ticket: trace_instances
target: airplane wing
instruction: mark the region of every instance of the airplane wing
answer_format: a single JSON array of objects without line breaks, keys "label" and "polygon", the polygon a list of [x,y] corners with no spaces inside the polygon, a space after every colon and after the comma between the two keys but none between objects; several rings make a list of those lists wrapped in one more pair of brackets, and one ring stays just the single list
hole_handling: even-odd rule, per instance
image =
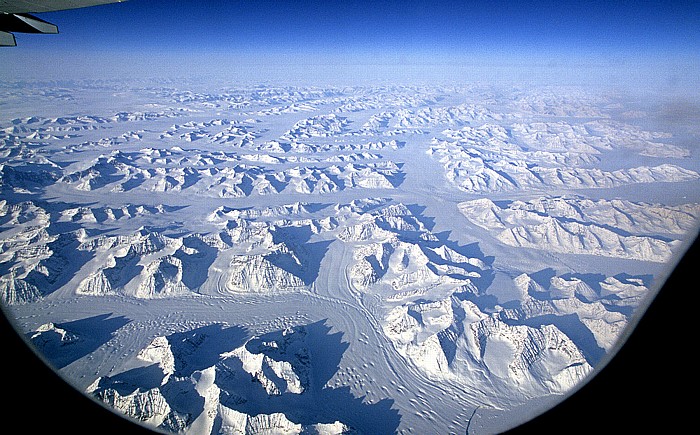
[{"label": "airplane wing", "polygon": [[58,33],[58,28],[54,25],[34,16],[29,13],[38,13],[80,8],[105,4],[121,2],[127,0],[0,0],[0,46],[15,46],[16,42],[13,33]]}]

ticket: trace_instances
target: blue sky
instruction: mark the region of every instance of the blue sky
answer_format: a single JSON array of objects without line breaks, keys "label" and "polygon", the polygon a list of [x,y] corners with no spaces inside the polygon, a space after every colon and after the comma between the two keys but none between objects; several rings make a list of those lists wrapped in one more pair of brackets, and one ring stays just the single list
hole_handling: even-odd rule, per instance
[{"label": "blue sky", "polygon": [[249,0],[237,1],[130,0],[124,3],[39,15],[59,26],[62,37],[18,35],[19,42],[26,48],[41,48],[62,50],[109,49],[139,50],[290,51],[300,50],[344,52],[420,51],[454,54],[492,50],[509,52],[538,50],[555,54],[560,51],[609,52],[667,51],[672,50],[691,52],[700,49],[700,2],[598,1],[575,2],[567,1],[451,1],[339,1]]},{"label": "blue sky", "polygon": [[124,3],[43,14],[39,16],[59,26],[60,35],[17,35],[18,45],[11,54],[0,52],[9,62],[37,55],[77,59],[91,56],[119,53],[136,58],[157,56],[195,60],[213,56],[232,56],[249,61],[305,59],[309,62],[349,63],[465,63],[486,61],[497,62],[582,62],[617,63],[621,58],[650,59],[681,58],[691,68],[698,63],[700,48],[700,2],[624,1],[453,1],[425,1],[403,0],[348,1],[240,0],[222,1],[130,0]]}]

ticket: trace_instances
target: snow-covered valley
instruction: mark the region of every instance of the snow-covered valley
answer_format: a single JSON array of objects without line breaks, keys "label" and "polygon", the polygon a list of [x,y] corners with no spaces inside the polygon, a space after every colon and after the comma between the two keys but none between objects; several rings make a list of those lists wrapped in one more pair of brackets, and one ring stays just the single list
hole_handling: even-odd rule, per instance
[{"label": "snow-covered valley", "polygon": [[[678,138],[689,132],[649,130],[642,114],[629,118],[624,96],[564,87],[521,89],[483,86],[368,86],[346,87],[239,86],[117,80],[100,82],[80,81],[48,85],[0,83],[0,258],[0,299],[6,312],[23,334],[72,386],[133,419],[160,431],[192,433],[456,433],[485,434],[503,431],[542,411],[542,404],[579,386],[615,347],[639,306],[659,288],[686,242],[697,235],[700,212],[700,155]],[[642,200],[632,190],[665,200]]]}]

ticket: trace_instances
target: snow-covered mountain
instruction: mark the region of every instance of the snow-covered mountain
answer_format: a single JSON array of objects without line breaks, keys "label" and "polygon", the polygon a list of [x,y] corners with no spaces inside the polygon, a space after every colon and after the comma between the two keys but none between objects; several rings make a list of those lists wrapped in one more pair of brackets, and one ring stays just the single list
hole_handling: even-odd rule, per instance
[{"label": "snow-covered mountain", "polygon": [[513,201],[503,205],[496,205],[492,200],[480,199],[459,204],[460,211],[474,223],[491,231],[500,242],[513,247],[526,247],[564,253],[628,258],[646,261],[665,262],[670,260],[674,248],[681,241],[665,237],[681,235],[693,230],[700,215],[700,204],[691,204],[669,207],[658,204],[635,203],[619,200],[605,200],[593,201],[581,198],[543,197],[526,202]]},{"label": "snow-covered mountain", "polygon": [[[61,178],[61,182],[81,191],[106,190],[110,192],[128,192],[134,190],[158,193],[168,193],[177,192],[226,198],[283,193],[329,193],[351,188],[377,189],[382,188],[393,189],[401,183],[401,170],[391,162],[347,163],[342,166],[335,164],[322,167],[310,166],[299,166],[281,170],[275,170],[247,163],[233,164],[235,160],[252,160],[258,163],[271,163],[258,156],[243,155],[236,159],[223,155],[196,155],[184,158],[181,151],[162,153],[157,150],[146,149],[136,153],[128,154],[118,151],[109,155],[100,156],[83,169],[71,172]],[[365,160],[360,156],[354,160]]]},{"label": "snow-covered mountain", "polygon": [[23,104],[0,104],[0,300],[20,332],[72,385],[128,417],[167,433],[465,433],[500,433],[583,383],[617,345],[648,296],[654,293],[698,227],[700,215],[700,166],[691,144],[698,134],[678,124],[651,121],[656,105],[603,92],[561,87],[525,88],[478,85],[257,86],[162,81],[114,81],[0,85],[0,99]]},{"label": "snow-covered mountain", "polygon": [[493,145],[492,137],[485,141],[476,143],[454,141],[436,140],[427,152],[442,164],[445,172],[445,177],[464,191],[480,193],[521,191],[525,190],[610,188],[628,185],[648,183],[670,183],[697,180],[700,176],[696,171],[686,169],[674,164],[666,163],[653,166],[639,166],[608,171],[591,164],[597,161],[597,151],[593,153],[538,151],[525,151],[514,149],[502,148],[495,151],[488,148]]},{"label": "snow-covered mountain", "polygon": [[592,368],[579,348],[555,324],[543,324],[537,327],[520,324],[510,324],[501,320],[497,316],[485,314],[472,302],[454,296],[447,299],[401,305],[391,310],[387,315],[384,331],[401,354],[409,358],[426,371],[440,377],[451,376],[459,379],[478,378],[478,384],[494,383],[493,389],[500,390],[505,384],[518,390],[509,393],[513,396],[537,397],[550,393],[564,393],[582,381],[590,372]]},{"label": "snow-covered mountain", "polygon": [[[286,414],[295,415],[305,421],[309,412],[293,409],[294,403],[313,404],[317,392],[312,389],[314,356],[310,347],[315,336],[304,327],[297,327],[259,337],[246,338],[234,327],[226,329],[219,325],[211,326],[155,338],[135,356],[134,363],[137,367],[110,377],[101,377],[88,387],[87,392],[116,410],[148,425],[174,432],[201,433],[314,433],[339,434],[352,432],[351,428],[331,416],[315,414],[320,421],[313,423],[293,422]],[[313,330],[323,325],[312,325]]]}]

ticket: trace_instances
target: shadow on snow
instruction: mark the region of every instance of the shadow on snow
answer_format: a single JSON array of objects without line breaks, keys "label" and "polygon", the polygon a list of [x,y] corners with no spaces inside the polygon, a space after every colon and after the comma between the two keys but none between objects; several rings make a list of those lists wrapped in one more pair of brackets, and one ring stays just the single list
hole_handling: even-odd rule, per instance
[{"label": "shadow on snow", "polygon": [[[248,331],[240,326],[226,327],[216,324],[166,336],[174,358],[175,371],[163,385],[164,371],[156,364],[130,370],[101,380],[98,395],[110,394],[103,388],[112,388],[122,395],[158,388],[172,410],[186,416],[186,421],[192,423],[204,410],[204,398],[197,392],[195,384],[204,374],[204,370],[214,367],[214,382],[218,390],[220,405],[250,415],[282,413],[293,423],[307,425],[340,421],[361,433],[386,434],[395,433],[400,421],[399,411],[392,409],[393,399],[384,399],[374,403],[365,403],[365,397],[355,397],[348,386],[336,388],[326,386],[339,369],[342,357],[350,345],[342,340],[342,332],[332,332],[325,319],[314,323],[272,332],[247,340]],[[291,391],[287,388],[288,376],[282,379],[270,365],[289,364],[301,383],[301,391]],[[253,373],[244,370],[243,364],[261,356],[269,362],[262,365],[262,371]],[[218,433],[224,423],[220,415],[214,418],[212,433]],[[280,387],[273,392],[269,391],[271,384]],[[246,345],[243,357],[240,350],[229,353]]]},{"label": "shadow on snow", "polygon": [[27,334],[30,342],[45,359],[54,367],[60,369],[91,353],[111,339],[115,331],[116,331],[131,321],[124,316],[112,317],[112,312],[79,320],[55,324],[56,327],[66,331],[65,337],[53,329],[42,333],[31,333]]},{"label": "shadow on snow", "polygon": [[[241,401],[235,383],[231,383],[231,391],[220,385],[222,391],[221,402],[238,411],[252,415],[282,412],[293,422],[304,424],[343,422],[361,433],[372,433],[377,434],[394,433],[400,422],[400,416],[397,410],[391,409],[394,400],[384,399],[372,404],[364,402],[365,397],[355,397],[349,387],[332,388],[327,385],[339,368],[342,357],[350,344],[342,341],[342,332],[331,333],[331,328],[325,320],[283,331],[277,331],[252,339],[245,346],[251,353],[260,353],[274,360],[288,362],[307,386],[303,393],[284,392],[278,395],[268,395],[260,383],[245,381],[248,392],[247,400]],[[242,379],[250,379],[249,375]]]}]

